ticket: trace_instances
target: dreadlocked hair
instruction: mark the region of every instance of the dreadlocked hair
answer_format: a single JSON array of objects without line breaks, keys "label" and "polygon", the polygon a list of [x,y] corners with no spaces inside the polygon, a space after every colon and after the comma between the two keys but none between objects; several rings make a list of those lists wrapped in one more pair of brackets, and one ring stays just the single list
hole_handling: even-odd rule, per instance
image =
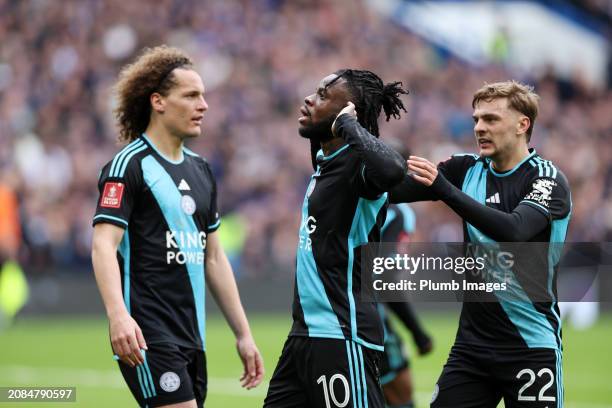
[{"label": "dreadlocked hair", "polygon": [[130,142],[140,136],[148,126],[151,112],[150,95],[156,92],[164,96],[177,84],[172,71],[177,68],[193,69],[193,61],[181,50],[163,45],[153,48],[145,48],[143,52],[133,63],[126,66],[121,70],[115,89],[118,101],[118,105],[114,112],[119,126],[119,140]]},{"label": "dreadlocked hair", "polygon": [[349,91],[353,97],[359,123],[374,136],[379,137],[378,118],[383,109],[386,116],[386,121],[389,121],[391,117],[398,120],[401,116],[401,110],[407,112],[399,95],[408,94],[408,91],[402,88],[402,82],[393,82],[384,84],[380,77],[368,70],[362,70],[344,69],[335,72],[336,78],[327,85],[329,86],[334,82],[341,78],[346,80]]}]

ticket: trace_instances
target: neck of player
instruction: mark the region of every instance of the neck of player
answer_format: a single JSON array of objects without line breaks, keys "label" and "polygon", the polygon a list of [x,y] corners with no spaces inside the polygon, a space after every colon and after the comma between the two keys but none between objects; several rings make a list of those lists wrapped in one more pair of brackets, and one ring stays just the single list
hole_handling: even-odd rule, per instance
[{"label": "neck of player", "polygon": [[501,154],[496,157],[492,157],[492,163],[493,167],[496,172],[505,172],[510,170],[523,161],[529,154],[529,150],[527,145],[523,144],[521,147],[510,151],[506,154]]},{"label": "neck of player", "polygon": [[166,158],[172,161],[180,161],[183,157],[182,148],[183,150],[183,139],[171,133],[150,125],[145,132],[158,151]]},{"label": "neck of player", "polygon": [[339,137],[335,137],[325,142],[321,142],[321,147],[323,151],[324,156],[328,156],[332,154],[336,151],[341,147],[347,143],[341,138]]}]

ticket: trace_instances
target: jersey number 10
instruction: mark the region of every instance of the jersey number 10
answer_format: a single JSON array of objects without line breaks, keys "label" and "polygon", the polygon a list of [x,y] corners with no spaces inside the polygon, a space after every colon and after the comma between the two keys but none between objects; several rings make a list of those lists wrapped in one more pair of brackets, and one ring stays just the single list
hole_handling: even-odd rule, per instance
[{"label": "jersey number 10", "polygon": [[[320,376],[317,380],[317,384],[323,384],[323,390],[326,406],[326,408],[333,408],[330,404],[330,397],[334,407],[339,408],[343,408],[347,406],[350,398],[350,394],[348,382],[346,378],[341,374],[335,374],[329,379],[328,383],[325,375]],[[344,387],[344,398],[342,402],[339,402],[336,397],[334,390],[334,384],[337,380],[341,381]]]}]

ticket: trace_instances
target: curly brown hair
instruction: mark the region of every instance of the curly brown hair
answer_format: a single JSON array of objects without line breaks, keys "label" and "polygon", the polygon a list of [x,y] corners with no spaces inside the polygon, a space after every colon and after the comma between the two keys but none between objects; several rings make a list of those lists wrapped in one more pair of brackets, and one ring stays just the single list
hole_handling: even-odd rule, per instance
[{"label": "curly brown hair", "polygon": [[146,129],[149,123],[151,111],[150,96],[156,92],[163,96],[167,95],[169,90],[176,84],[172,71],[177,68],[193,69],[193,63],[190,57],[179,49],[163,45],[152,48],[145,48],[140,56],[132,63],[125,66],[121,71],[115,89],[118,100],[118,105],[114,112],[120,129],[118,140],[130,142],[139,137]]},{"label": "curly brown hair", "polygon": [[475,92],[473,96],[472,107],[474,108],[479,102],[484,101],[489,102],[494,99],[501,98],[507,98],[509,107],[522,114],[528,117],[530,121],[530,125],[526,133],[526,141],[530,141],[532,133],[538,113],[539,107],[539,97],[534,91],[532,86],[521,83],[514,80],[492,83],[485,83],[485,85]]}]

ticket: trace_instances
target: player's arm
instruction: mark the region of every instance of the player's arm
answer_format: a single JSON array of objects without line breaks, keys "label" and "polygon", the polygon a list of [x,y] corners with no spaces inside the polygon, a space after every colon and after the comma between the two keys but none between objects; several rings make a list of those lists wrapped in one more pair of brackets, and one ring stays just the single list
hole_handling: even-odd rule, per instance
[{"label": "player's arm", "polygon": [[263,378],[264,372],[263,361],[253,339],[249,325],[241,302],[231,266],[221,245],[217,233],[213,232],[208,235],[206,251],[206,278],[207,284],[216,302],[223,313],[237,340],[237,348],[244,367],[244,372],[240,380],[243,387],[250,389],[260,384]]},{"label": "player's arm", "polygon": [[432,345],[432,341],[429,335],[423,329],[409,302],[388,302],[386,304],[401,321],[407,329],[408,328],[412,335],[415,343],[421,355],[426,354],[431,351]]},{"label": "player's arm", "polygon": [[[434,190],[416,180],[410,174],[406,174],[402,182],[392,188],[389,192],[389,199],[390,203],[406,203],[422,201],[437,201],[439,199]],[[471,166],[476,159],[473,155],[467,154],[457,154],[438,164],[437,168],[440,173],[455,186],[461,186],[467,168]]]},{"label": "player's arm", "polygon": [[349,146],[358,153],[365,166],[362,172],[362,176],[367,186],[371,187],[378,192],[385,192],[395,185],[402,181],[406,172],[406,165],[401,155],[393,149],[387,146],[361,126],[356,118],[355,108],[353,103],[349,102],[347,106],[338,115],[332,126],[332,130],[335,135],[346,141]]},{"label": "player's arm", "polygon": [[462,218],[489,237],[500,242],[522,242],[527,241],[546,228],[549,222],[549,217],[528,203],[521,203],[510,213],[488,207],[475,200],[463,192],[447,180],[432,163],[425,159],[411,155],[409,162],[409,170],[414,172],[413,176],[418,182],[431,187],[433,192]]},{"label": "player's arm", "polygon": [[438,200],[432,189],[418,182],[410,175],[405,175],[403,180],[389,191],[389,202],[393,204],[402,203],[408,203],[422,201],[434,201]]},{"label": "player's arm", "polygon": [[92,249],[92,260],[95,276],[103,301],[109,321],[109,329],[113,351],[123,362],[133,367],[144,362],[140,349],[147,349],[146,343],[138,325],[128,312],[122,295],[120,271],[116,255],[117,249],[124,234],[124,229],[109,223],[99,223],[94,226]]}]

